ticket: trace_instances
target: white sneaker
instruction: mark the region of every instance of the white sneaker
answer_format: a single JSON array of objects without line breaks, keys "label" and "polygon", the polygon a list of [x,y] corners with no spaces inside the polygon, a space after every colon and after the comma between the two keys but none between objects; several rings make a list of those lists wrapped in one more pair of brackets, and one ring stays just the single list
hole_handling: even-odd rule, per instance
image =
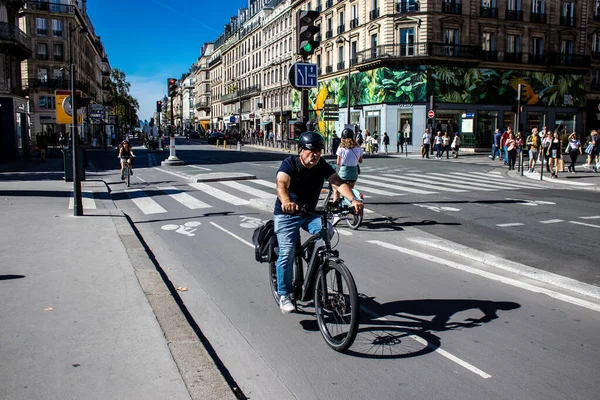
[{"label": "white sneaker", "polygon": [[281,296],[280,299],[280,309],[282,313],[286,314],[295,311],[295,308],[288,294],[285,296]]}]

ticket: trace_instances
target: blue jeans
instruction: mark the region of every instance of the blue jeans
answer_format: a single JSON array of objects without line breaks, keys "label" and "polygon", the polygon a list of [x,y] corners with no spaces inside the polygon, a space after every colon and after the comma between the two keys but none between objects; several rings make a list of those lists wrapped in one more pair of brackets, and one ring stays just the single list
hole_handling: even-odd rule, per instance
[{"label": "blue jeans", "polygon": [[507,146],[503,146],[504,158],[504,162],[507,163],[508,163],[508,148]]},{"label": "blue jeans", "polygon": [[499,146],[495,145],[493,145],[491,150],[491,154],[490,155],[494,161],[497,154],[499,158],[501,156],[501,152]]},{"label": "blue jeans", "polygon": [[[279,254],[276,264],[278,287],[279,296],[289,295],[292,289],[293,273],[293,268],[296,244],[299,236],[299,229],[302,228],[312,235],[319,233],[321,230],[321,218],[318,216],[305,216],[289,214],[274,215],[274,229],[278,240]],[[329,232],[330,238],[334,232],[330,227]]]}]

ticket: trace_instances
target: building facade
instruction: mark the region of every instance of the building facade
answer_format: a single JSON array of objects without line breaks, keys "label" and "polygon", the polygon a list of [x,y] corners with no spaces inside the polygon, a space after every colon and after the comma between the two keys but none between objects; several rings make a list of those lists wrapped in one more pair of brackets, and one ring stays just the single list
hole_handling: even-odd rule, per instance
[{"label": "building facade", "polygon": [[31,38],[18,25],[18,11],[21,5],[16,2],[7,0],[0,0],[0,129],[0,163],[11,162],[21,156],[27,156],[29,148],[28,121],[28,103],[22,88],[21,70],[20,65],[23,60],[32,56],[32,45]]},{"label": "building facade", "polygon": [[200,56],[194,65],[195,77],[195,96],[194,100],[196,124],[194,129],[199,130],[210,131],[211,127],[211,85],[210,70],[208,66],[209,61],[214,49],[213,43],[205,43],[202,47]]},{"label": "building facade", "polygon": [[[101,105],[108,100],[105,82],[110,76],[110,65],[100,37],[96,35],[86,10],[87,0],[26,0],[19,12],[19,22],[22,29],[31,36],[33,55],[21,63],[23,82],[23,89],[29,99],[29,116],[31,137],[40,134],[50,135],[55,143],[60,135],[68,135],[68,126],[56,122],[56,90],[70,90],[70,63],[76,66],[76,90],[80,91],[82,96],[91,97],[93,103]],[[101,136],[105,114],[102,108],[89,106],[83,117],[83,127],[80,131],[82,141],[89,142]]]}]

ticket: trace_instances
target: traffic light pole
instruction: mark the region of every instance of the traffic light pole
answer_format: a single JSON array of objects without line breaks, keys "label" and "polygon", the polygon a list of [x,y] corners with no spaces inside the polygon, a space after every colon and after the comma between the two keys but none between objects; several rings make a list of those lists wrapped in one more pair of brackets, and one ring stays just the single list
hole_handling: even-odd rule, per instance
[{"label": "traffic light pole", "polygon": [[174,117],[173,110],[173,104],[175,96],[170,96],[171,100],[170,108],[171,114],[171,122],[170,133],[170,147],[169,145],[170,150],[169,157],[160,164],[164,166],[180,165],[185,163],[177,157],[175,147]]},{"label": "traffic light pole", "polygon": [[74,63],[70,65],[71,85],[72,124],[72,151],[73,173],[73,189],[74,197],[73,216],[83,216],[82,196],[79,163],[79,139],[77,123],[77,104],[75,84],[76,81],[75,76],[76,71]]}]

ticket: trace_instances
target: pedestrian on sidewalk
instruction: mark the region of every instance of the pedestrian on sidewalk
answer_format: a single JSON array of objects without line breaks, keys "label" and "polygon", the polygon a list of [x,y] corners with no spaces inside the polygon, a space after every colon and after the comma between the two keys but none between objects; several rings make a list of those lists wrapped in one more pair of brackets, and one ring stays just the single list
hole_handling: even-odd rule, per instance
[{"label": "pedestrian on sidewalk", "polygon": [[441,131],[438,131],[437,134],[434,139],[435,148],[436,154],[436,158],[437,160],[441,160],[441,155],[443,143],[441,133]]},{"label": "pedestrian on sidewalk", "polygon": [[549,155],[549,166],[552,178],[558,178],[558,171],[559,173],[558,162],[562,157],[561,152],[561,144],[558,132],[554,132],[553,136],[551,139],[550,146],[548,147],[547,152]]},{"label": "pedestrian on sidewalk", "polygon": [[496,156],[500,157],[501,156],[500,143],[501,138],[502,134],[501,134],[499,129],[497,128],[493,136],[493,142],[490,156],[488,157],[495,161]]},{"label": "pedestrian on sidewalk", "polygon": [[506,149],[508,160],[507,164],[510,170],[514,170],[515,162],[516,162],[517,148],[518,147],[513,133],[511,132],[505,140],[504,145]]},{"label": "pedestrian on sidewalk", "polygon": [[442,138],[442,146],[441,159],[443,156],[444,152],[446,153],[446,157],[447,159],[449,158],[450,144],[450,138],[448,132],[444,132],[444,136]]},{"label": "pedestrian on sidewalk", "polygon": [[583,154],[582,148],[580,140],[578,140],[576,132],[573,132],[569,137],[569,143],[567,147],[567,152],[570,157],[571,163],[568,168],[568,172],[576,173],[575,169],[575,165],[577,161],[578,155]]},{"label": "pedestrian on sidewalk", "polygon": [[550,149],[549,149],[551,145],[553,137],[553,133],[551,130],[547,130],[544,138],[542,141],[543,154],[542,157],[544,157],[546,162],[546,170],[549,174],[551,172],[550,167]]},{"label": "pedestrian on sidewalk", "polygon": [[387,132],[384,132],[383,139],[382,138],[383,148],[386,155],[388,154],[388,148],[390,141],[389,137],[387,134]]},{"label": "pedestrian on sidewalk", "polygon": [[451,145],[453,156],[453,158],[458,158],[460,145],[461,145],[461,140],[460,136],[458,132],[456,132]]},{"label": "pedestrian on sidewalk", "polygon": [[[504,132],[502,133],[500,143],[500,148],[502,148],[504,157],[504,164],[508,166],[508,152],[506,142],[507,139],[512,132],[512,127],[508,126]],[[513,140],[514,138],[514,133],[513,135]]]},{"label": "pedestrian on sidewalk", "polygon": [[403,154],[404,152],[404,146],[405,140],[404,136],[401,131],[398,131],[398,135],[397,150],[398,153]]},{"label": "pedestrian on sidewalk", "polygon": [[539,152],[540,144],[540,139],[538,135],[538,129],[533,127],[531,134],[527,137],[526,144],[529,155],[528,172],[533,173],[534,171]]},{"label": "pedestrian on sidewalk", "polygon": [[426,128],[424,133],[422,137],[422,143],[421,150],[422,158],[427,157],[425,158],[429,158],[429,153],[431,138],[429,132],[429,128]]}]

